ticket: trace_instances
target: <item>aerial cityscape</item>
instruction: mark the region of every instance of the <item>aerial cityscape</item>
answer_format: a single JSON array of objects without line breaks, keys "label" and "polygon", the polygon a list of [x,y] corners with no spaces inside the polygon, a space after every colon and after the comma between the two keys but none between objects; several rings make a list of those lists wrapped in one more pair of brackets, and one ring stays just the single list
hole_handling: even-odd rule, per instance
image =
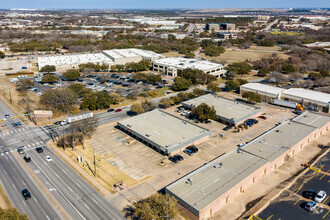
[{"label": "aerial cityscape", "polygon": [[0,220],[157,220],[327,220],[330,216],[330,2],[322,0],[263,1],[253,0],[159,1],[53,0],[3,0],[0,5]]}]

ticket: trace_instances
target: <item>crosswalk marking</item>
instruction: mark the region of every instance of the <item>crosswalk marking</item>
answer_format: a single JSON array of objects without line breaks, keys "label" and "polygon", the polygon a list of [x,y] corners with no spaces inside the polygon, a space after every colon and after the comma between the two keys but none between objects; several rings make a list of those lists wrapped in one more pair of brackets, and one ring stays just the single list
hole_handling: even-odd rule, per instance
[{"label": "crosswalk marking", "polygon": [[30,143],[29,145],[28,143],[28,147],[31,147]]},{"label": "crosswalk marking", "polygon": [[34,142],[33,144],[32,142],[32,146],[35,146]]},{"label": "crosswalk marking", "polygon": [[17,130],[14,131],[17,132]]}]

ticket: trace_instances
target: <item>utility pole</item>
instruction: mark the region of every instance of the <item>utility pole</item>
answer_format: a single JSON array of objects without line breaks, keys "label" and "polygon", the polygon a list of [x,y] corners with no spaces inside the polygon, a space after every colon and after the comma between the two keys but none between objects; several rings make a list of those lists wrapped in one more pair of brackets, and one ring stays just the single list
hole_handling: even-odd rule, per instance
[{"label": "utility pole", "polygon": [[94,161],[94,176],[96,176],[96,157],[95,148],[93,147]]},{"label": "utility pole", "polygon": [[12,104],[11,89],[10,87],[9,90],[10,102]]}]

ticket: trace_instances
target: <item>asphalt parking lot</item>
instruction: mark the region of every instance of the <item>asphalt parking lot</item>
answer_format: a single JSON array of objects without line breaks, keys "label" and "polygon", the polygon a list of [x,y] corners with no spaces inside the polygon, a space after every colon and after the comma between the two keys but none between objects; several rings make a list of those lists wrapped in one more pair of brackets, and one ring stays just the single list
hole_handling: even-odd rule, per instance
[{"label": "asphalt parking lot", "polygon": [[[310,170],[297,180],[295,184],[287,190],[286,190],[277,198],[264,210],[254,219],[269,219],[297,219],[302,220],[321,219],[330,219],[330,201],[329,197],[330,189],[330,174],[329,170],[330,166],[329,159],[330,161],[330,151],[325,156],[320,159]],[[324,191],[328,194],[315,211],[311,212],[308,211],[304,208],[307,202],[312,201],[311,199],[307,198],[306,193],[311,190],[313,190],[317,193],[320,189]]]}]

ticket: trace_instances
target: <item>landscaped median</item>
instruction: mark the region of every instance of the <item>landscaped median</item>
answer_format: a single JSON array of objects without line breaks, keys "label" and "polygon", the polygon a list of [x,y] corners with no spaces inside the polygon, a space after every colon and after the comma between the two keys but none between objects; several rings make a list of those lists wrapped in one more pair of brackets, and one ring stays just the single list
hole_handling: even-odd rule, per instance
[{"label": "landscaped median", "polygon": [[[75,146],[75,151],[74,149],[67,147],[64,151],[63,148],[57,147],[52,144],[51,143],[52,147],[59,156],[63,159],[85,179],[92,185],[102,194],[107,197],[108,192],[114,193],[118,190],[130,187],[144,180],[139,181],[135,179],[123,172],[118,169],[112,165],[106,160],[108,158],[103,158],[96,153],[95,152],[96,170],[96,175],[94,169],[94,152],[92,147],[86,143],[84,143],[84,147],[80,145]],[[81,155],[81,162],[78,162],[78,159]],[[115,187],[116,184],[120,185],[120,187]]]}]

